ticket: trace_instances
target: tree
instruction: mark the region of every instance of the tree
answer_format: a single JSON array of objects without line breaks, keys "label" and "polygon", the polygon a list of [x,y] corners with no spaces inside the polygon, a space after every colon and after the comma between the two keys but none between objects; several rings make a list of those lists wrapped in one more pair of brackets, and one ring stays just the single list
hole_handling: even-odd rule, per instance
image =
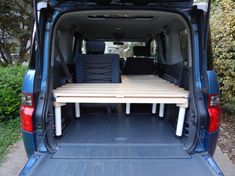
[{"label": "tree", "polygon": [[15,64],[20,65],[25,61],[27,61],[28,57],[28,53],[30,46],[30,39],[32,30],[33,16],[31,5],[31,0],[12,0],[10,1],[1,1],[0,4],[0,60],[0,65],[3,66],[11,65]]}]

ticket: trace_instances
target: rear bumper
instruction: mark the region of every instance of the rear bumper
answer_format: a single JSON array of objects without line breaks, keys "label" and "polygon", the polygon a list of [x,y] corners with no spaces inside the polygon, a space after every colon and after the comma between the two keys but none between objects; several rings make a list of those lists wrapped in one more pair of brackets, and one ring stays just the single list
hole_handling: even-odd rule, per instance
[{"label": "rear bumper", "polygon": [[36,147],[36,134],[34,133],[30,133],[22,130],[22,135],[23,139],[26,152],[26,153],[28,157],[28,158],[32,155],[33,155],[37,148]]},{"label": "rear bumper", "polygon": [[37,176],[46,175],[54,176],[73,175],[78,175],[85,176],[98,175],[104,175],[127,176],[153,176],[157,175],[180,176],[184,175],[191,176],[206,176],[210,175],[215,176],[223,176],[223,174],[220,170],[215,162],[211,157],[207,155],[203,156],[197,154],[191,155],[191,159],[150,159],[146,158],[134,159],[101,159],[97,158],[89,159],[59,159],[53,158],[53,155],[44,153],[46,154],[34,154],[30,159],[23,170],[20,175],[22,176],[29,175]]},{"label": "rear bumper", "polygon": [[219,135],[219,130],[217,131],[212,133],[208,133],[208,140],[207,147],[208,153],[211,155],[209,156],[213,156],[215,151]]}]

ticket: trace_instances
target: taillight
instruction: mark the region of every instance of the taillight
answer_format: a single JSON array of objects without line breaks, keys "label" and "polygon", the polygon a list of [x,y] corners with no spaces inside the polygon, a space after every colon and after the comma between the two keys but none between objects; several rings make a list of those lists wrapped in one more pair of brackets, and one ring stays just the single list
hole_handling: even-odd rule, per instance
[{"label": "taillight", "polygon": [[216,94],[211,94],[210,96],[209,94],[208,101],[208,111],[210,118],[209,123],[208,132],[214,132],[218,130],[220,125],[220,117],[222,110],[221,111],[220,100],[220,96]]},{"label": "taillight", "polygon": [[29,132],[33,132],[34,131],[33,124],[33,118],[34,106],[33,95],[29,94],[22,93],[21,100],[20,112],[21,124],[21,128],[25,131]]}]

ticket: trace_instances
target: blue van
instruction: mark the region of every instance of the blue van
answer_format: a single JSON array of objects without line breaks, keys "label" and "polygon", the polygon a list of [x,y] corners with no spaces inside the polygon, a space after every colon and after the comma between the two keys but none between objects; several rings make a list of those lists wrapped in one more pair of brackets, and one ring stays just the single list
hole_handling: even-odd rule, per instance
[{"label": "blue van", "polygon": [[219,133],[220,116],[221,112],[218,81],[208,56],[209,51],[209,24],[210,1],[206,3],[197,3],[191,0],[50,0],[39,2],[34,0],[35,22],[32,37],[31,58],[28,70],[24,78],[22,89],[22,102],[20,110],[22,132],[25,148],[29,159],[20,175],[43,175],[58,176],[62,175],[101,176],[153,176],[157,175],[178,176],[186,175],[193,176],[223,175],[213,158]]}]

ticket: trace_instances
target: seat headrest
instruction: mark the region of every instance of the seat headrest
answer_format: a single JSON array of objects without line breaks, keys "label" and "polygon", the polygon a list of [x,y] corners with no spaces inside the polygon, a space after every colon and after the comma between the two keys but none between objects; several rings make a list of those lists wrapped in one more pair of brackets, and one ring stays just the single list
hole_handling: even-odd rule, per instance
[{"label": "seat headrest", "polygon": [[148,48],[144,46],[134,46],[133,48],[133,52],[134,56],[150,56],[150,54]]},{"label": "seat headrest", "polygon": [[102,41],[87,41],[86,44],[86,54],[104,54],[105,48],[105,43]]}]

